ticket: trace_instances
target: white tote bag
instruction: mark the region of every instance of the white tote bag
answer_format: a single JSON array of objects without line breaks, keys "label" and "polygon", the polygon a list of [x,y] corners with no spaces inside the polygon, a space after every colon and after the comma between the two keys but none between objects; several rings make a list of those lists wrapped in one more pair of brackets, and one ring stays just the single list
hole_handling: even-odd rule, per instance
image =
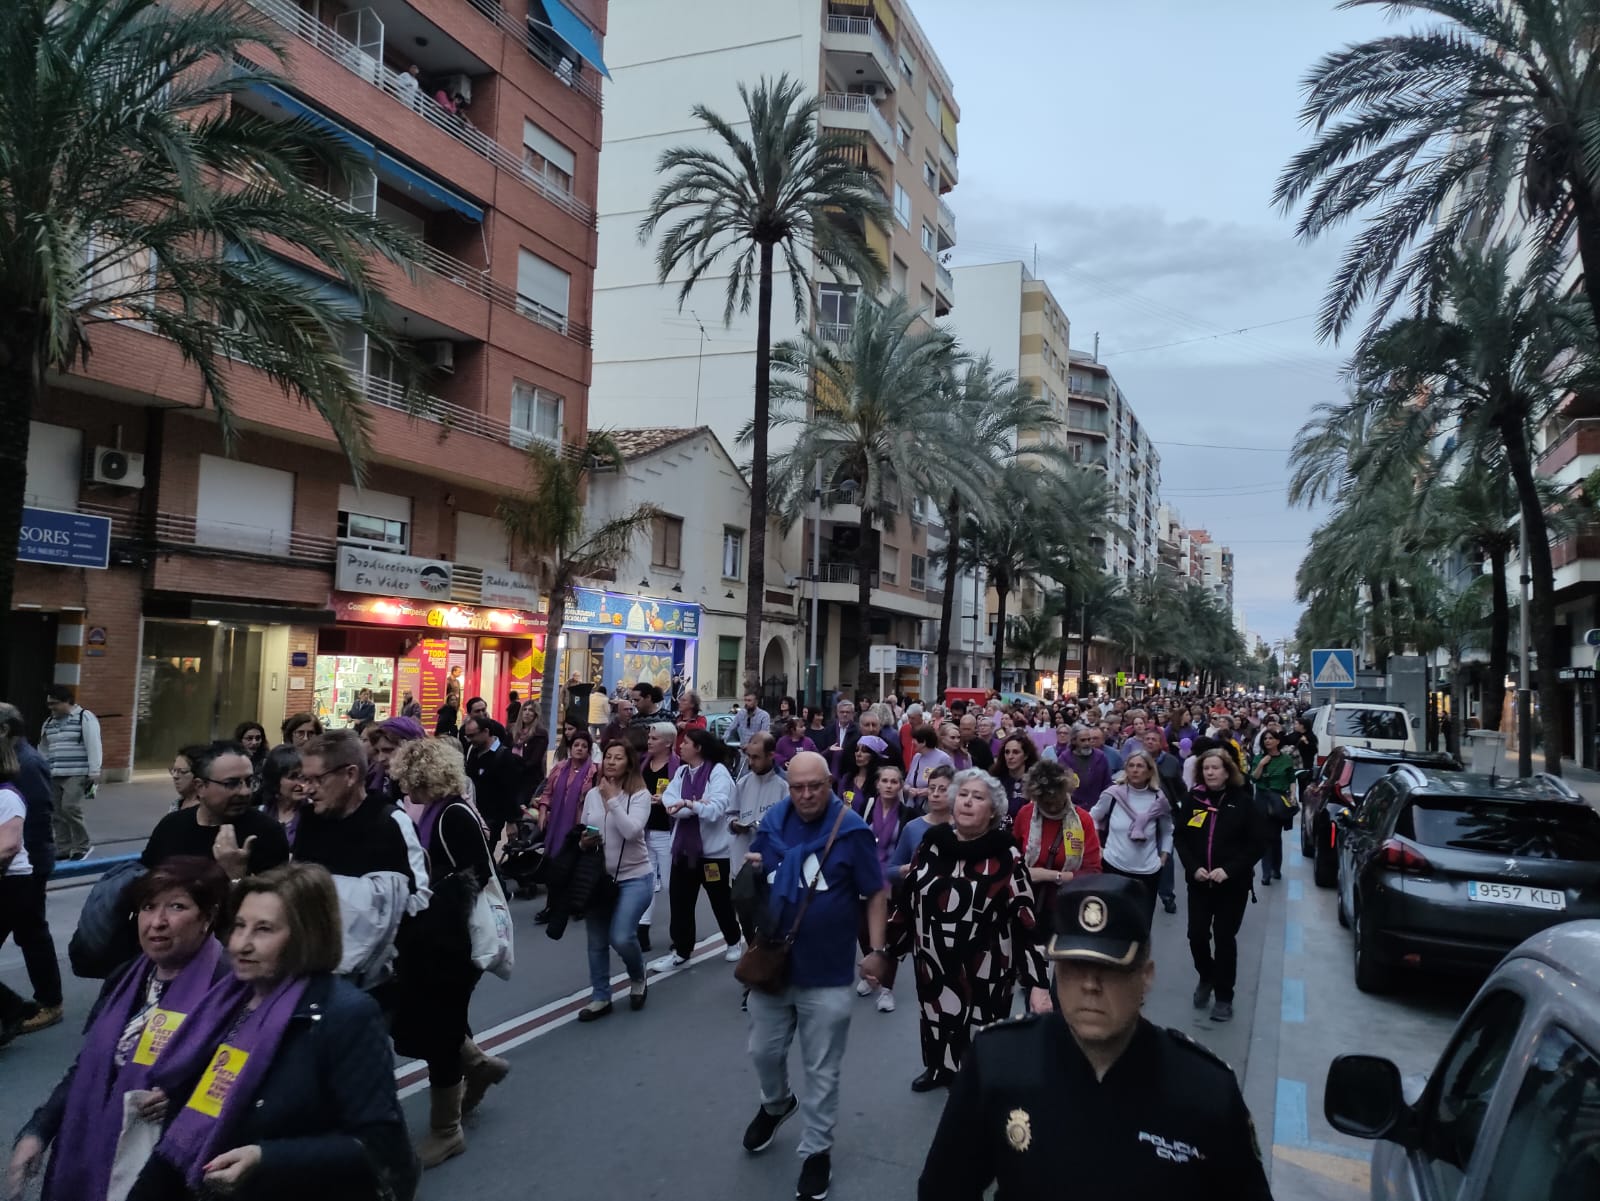
[{"label": "white tote bag", "polygon": [[146,1120],[138,1113],[138,1105],[145,1094],[137,1090],[124,1093],[122,1125],[114,1155],[107,1192],[107,1201],[125,1201],[143,1168],[152,1155],[163,1133],[162,1122]]},{"label": "white tote bag", "polygon": [[509,980],[514,966],[514,933],[509,906],[489,852],[487,837],[483,834],[481,821],[473,810],[490,864],[490,880],[478,893],[469,921],[472,961],[475,967]]}]

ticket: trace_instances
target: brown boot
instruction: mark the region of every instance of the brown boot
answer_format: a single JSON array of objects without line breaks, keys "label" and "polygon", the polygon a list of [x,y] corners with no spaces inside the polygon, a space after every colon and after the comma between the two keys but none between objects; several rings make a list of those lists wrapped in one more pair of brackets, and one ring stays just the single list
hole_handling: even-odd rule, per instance
[{"label": "brown boot", "polygon": [[463,1042],[461,1050],[461,1064],[464,1075],[464,1087],[462,1105],[462,1114],[471,1113],[480,1104],[489,1088],[505,1079],[511,1070],[511,1065],[506,1059],[488,1055],[469,1037]]},{"label": "brown boot", "polygon": [[429,1133],[416,1147],[418,1158],[425,1169],[437,1166],[466,1149],[461,1123],[463,1085],[459,1084],[445,1088],[431,1088],[429,1093],[430,1105]]}]

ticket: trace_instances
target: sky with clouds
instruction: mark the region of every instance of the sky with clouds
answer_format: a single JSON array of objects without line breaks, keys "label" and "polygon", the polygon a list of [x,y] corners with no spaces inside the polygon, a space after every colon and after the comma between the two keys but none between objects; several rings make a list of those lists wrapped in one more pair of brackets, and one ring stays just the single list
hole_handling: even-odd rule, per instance
[{"label": "sky with clouds", "polygon": [[1292,636],[1298,614],[1293,577],[1319,514],[1286,506],[1287,450],[1314,403],[1341,399],[1340,348],[1317,342],[1315,317],[1343,239],[1301,244],[1269,200],[1278,172],[1309,136],[1299,125],[1302,79],[1320,55],[1388,28],[1379,8],[1337,12],[1332,0],[992,0],[914,0],[914,11],[954,82],[960,110],[960,185],[947,197],[959,223],[954,265],[1021,258],[1049,285],[1071,321],[1074,350],[1099,348],[1162,454],[1163,495],[1191,527],[1206,527],[1236,554],[1235,601],[1253,632],[1269,640]]}]

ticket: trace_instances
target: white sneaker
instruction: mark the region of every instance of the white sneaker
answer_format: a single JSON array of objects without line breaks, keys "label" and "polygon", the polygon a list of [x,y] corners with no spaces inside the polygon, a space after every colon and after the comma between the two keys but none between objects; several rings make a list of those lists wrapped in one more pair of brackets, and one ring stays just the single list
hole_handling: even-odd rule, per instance
[{"label": "white sneaker", "polygon": [[895,1012],[896,1006],[894,995],[889,989],[884,988],[879,990],[876,1002],[876,1007],[879,1012],[886,1013]]},{"label": "white sneaker", "polygon": [[656,972],[665,972],[680,967],[689,961],[675,952],[674,952],[668,955],[658,958],[649,964],[649,970]]},{"label": "white sneaker", "polygon": [[724,955],[725,962],[732,963],[736,963],[742,958],[742,942],[737,942],[730,945]]},{"label": "white sneaker", "polygon": [[873,988],[865,979],[858,979],[856,986],[856,992],[858,996],[864,998],[872,994]]}]

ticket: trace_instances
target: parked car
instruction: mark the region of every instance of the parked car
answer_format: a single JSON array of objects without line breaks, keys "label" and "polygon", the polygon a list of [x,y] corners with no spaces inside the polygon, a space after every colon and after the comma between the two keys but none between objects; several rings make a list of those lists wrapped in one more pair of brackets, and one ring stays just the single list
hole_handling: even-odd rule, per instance
[{"label": "parked car", "polygon": [[1414,751],[1418,749],[1414,721],[1403,706],[1391,704],[1341,702],[1316,707],[1306,713],[1317,740],[1319,764],[1336,745],[1354,746],[1397,751]]},{"label": "parked car", "polygon": [[729,746],[738,746],[737,735],[734,727],[735,715],[728,713],[714,713],[707,715],[707,729],[720,741]]},{"label": "parked car", "polygon": [[1591,1201],[1600,1195],[1600,921],[1570,921],[1536,935],[1515,948],[1486,981],[1457,1025],[1418,1099],[1408,1104],[1397,1065],[1375,1056],[1347,1055],[1333,1059],[1325,1085],[1324,1110],[1331,1125],[1346,1134],[1379,1142],[1372,1157],[1370,1190],[1373,1201],[1536,1201]]},{"label": "parked car", "polygon": [[1493,968],[1512,947],[1544,928],[1571,919],[1600,917],[1600,815],[1558,778],[1540,775],[1525,779],[1429,770],[1403,763],[1370,785],[1359,808],[1338,815],[1338,917],[1353,933],[1355,982],[1362,991],[1384,991],[1401,967],[1429,971],[1484,971]]},{"label": "parked car", "polygon": [[1301,794],[1301,854],[1313,861],[1312,879],[1318,887],[1333,888],[1337,877],[1337,828],[1331,819],[1339,812],[1357,808],[1370,785],[1400,763],[1411,763],[1438,771],[1461,771],[1463,764],[1452,755],[1442,752],[1391,751],[1356,747],[1340,747],[1325,759]]}]

